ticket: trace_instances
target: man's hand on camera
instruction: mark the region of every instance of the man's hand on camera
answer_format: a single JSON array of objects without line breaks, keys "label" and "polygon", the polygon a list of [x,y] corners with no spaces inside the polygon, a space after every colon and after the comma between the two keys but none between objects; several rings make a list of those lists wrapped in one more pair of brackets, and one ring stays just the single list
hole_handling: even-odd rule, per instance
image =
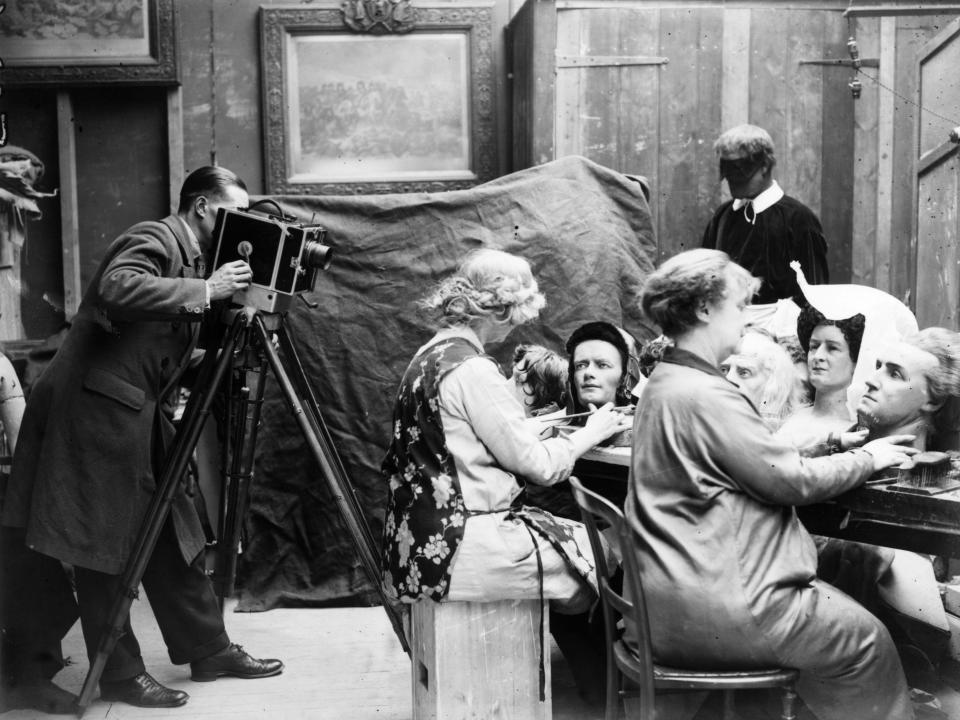
[{"label": "man's hand on camera", "polygon": [[252,271],[249,265],[243,260],[237,260],[225,264],[216,269],[206,281],[209,291],[210,300],[214,301],[229,298],[234,292],[244,289],[249,285],[252,278]]}]

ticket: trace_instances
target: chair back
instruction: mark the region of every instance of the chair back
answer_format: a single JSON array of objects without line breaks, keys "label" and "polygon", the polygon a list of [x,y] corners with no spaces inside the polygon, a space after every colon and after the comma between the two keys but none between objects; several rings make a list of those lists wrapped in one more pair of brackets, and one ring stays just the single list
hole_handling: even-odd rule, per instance
[{"label": "chair back", "polygon": [[[621,617],[634,626],[637,646],[634,650],[641,669],[642,681],[639,688],[640,696],[652,698],[654,691],[654,668],[650,640],[647,608],[639,576],[639,564],[635,556],[629,527],[621,510],[600,495],[584,487],[578,478],[571,476],[570,483],[584,523],[595,559],[603,613],[607,647],[609,651],[622,637],[617,625]],[[600,533],[600,523],[610,527],[613,539],[620,544],[623,570],[623,592],[619,592],[610,585],[606,555]],[[614,667],[608,667],[608,672],[613,671]]]}]

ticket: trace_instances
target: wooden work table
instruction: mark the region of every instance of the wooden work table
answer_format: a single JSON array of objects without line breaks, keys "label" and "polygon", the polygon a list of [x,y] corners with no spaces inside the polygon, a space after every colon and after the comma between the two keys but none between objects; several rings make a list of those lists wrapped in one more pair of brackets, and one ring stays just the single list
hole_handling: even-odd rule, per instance
[{"label": "wooden work table", "polygon": [[[933,495],[927,495],[899,490],[884,482],[867,484],[829,501],[797,508],[798,516],[811,533],[960,559],[960,489]],[[586,485],[622,507],[626,494],[630,460],[630,447],[594,448],[577,461],[574,473]]]}]

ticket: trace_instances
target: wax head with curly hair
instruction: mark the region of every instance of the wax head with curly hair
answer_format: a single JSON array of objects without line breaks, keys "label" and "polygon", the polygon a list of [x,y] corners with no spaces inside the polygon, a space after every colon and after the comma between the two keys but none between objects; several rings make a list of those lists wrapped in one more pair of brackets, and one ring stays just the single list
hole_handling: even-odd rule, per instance
[{"label": "wax head with curly hair", "polygon": [[420,302],[421,307],[435,315],[441,326],[470,325],[485,318],[492,318],[504,324],[519,325],[536,318],[545,304],[545,298],[539,291],[528,262],[521,257],[493,249],[481,249],[473,252],[464,260],[455,274],[441,282],[431,295]]},{"label": "wax head with curly hair", "polygon": [[522,402],[527,415],[533,416],[563,407],[566,401],[568,372],[566,360],[557,353],[541,345],[521,344],[515,348],[512,360],[513,364],[512,377],[517,387],[518,395]]},{"label": "wax head with curly hair", "polygon": [[722,251],[703,248],[682,252],[668,259],[648,277],[641,294],[641,306],[646,316],[659,325],[664,335],[674,339],[688,332],[700,323],[699,314],[703,307],[718,304],[723,298],[732,297],[747,304],[760,286],[760,280],[732,261],[728,255]]}]

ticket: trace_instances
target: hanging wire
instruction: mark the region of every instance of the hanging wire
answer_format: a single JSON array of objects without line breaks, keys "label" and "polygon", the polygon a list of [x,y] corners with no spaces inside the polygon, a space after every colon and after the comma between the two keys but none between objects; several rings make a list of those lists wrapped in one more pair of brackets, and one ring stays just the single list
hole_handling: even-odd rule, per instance
[{"label": "hanging wire", "polygon": [[[917,108],[922,112],[925,112],[954,126],[960,125],[960,121],[946,117],[918,103],[912,99],[905,96],[903,94],[881,82],[878,77],[872,75],[866,72],[858,63],[855,67],[855,80],[857,75],[862,75],[879,87],[889,92],[902,101]],[[848,12],[854,7],[854,0],[848,0],[847,12],[845,13],[848,27],[848,36],[855,45],[856,30],[854,24],[856,19]],[[860,94],[854,91],[854,98],[858,97]]]},{"label": "hanging wire", "polygon": [[883,83],[876,77],[871,75],[861,68],[856,71],[862,75],[879,87],[891,93],[904,102],[915,107],[922,111],[947,122],[953,125],[960,125],[960,121],[946,117],[924,106],[905,96],[901,93]]}]

